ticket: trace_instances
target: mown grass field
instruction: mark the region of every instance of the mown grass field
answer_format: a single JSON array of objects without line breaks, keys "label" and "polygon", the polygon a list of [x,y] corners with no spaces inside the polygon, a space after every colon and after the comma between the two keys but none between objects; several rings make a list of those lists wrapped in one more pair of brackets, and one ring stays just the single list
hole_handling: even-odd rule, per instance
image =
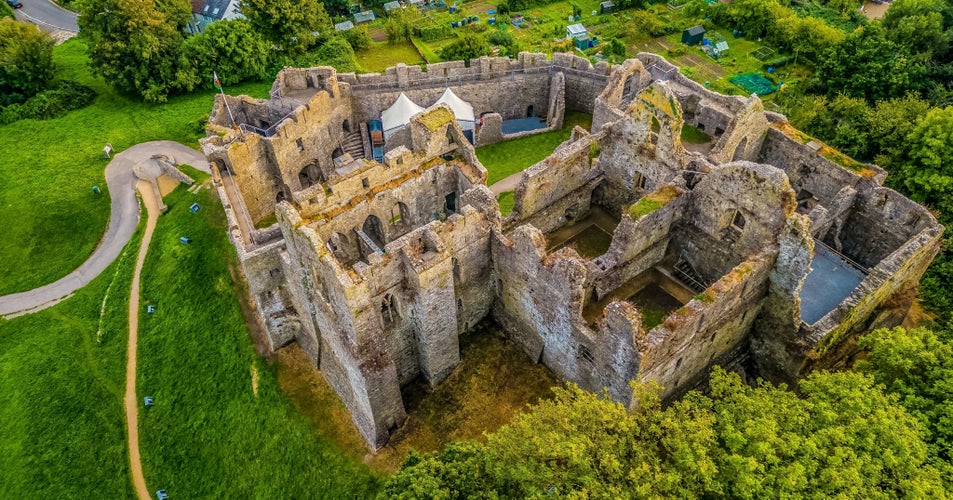
[{"label": "mown grass field", "polygon": [[[140,410],[140,441],[144,473],[151,490],[166,489],[172,498],[367,498],[374,495],[381,479],[358,461],[347,457],[328,435],[319,433],[295,408],[279,386],[276,367],[260,358],[253,348],[232,284],[229,266],[238,265],[227,236],[225,219],[221,206],[210,190],[204,189],[194,196],[181,187],[165,198],[170,210],[160,218],[142,275],[142,308],[155,303],[157,313],[140,315],[138,393],[155,397],[155,407]],[[189,213],[188,206],[197,201],[203,208],[198,214]],[[187,235],[193,243],[183,246],[178,237]],[[207,178],[199,173],[188,172],[196,178]]]},{"label": "mown grass field", "polygon": [[361,68],[365,72],[382,72],[387,68],[396,65],[399,61],[409,65],[421,64],[426,62],[417,51],[413,44],[409,41],[391,44],[387,42],[372,42],[368,48],[360,51],[356,55]]},{"label": "mown grass field", "polygon": [[[131,498],[133,494],[130,481],[122,401],[123,397],[126,353],[128,293],[141,232],[140,225],[121,257],[96,279],[69,299],[51,308],[34,314],[8,320],[0,319],[0,498],[84,498],[93,493],[99,498]],[[109,295],[101,322],[99,312],[108,288]]]},{"label": "mown grass field", "polygon": [[[4,234],[0,242],[0,295],[27,290],[55,281],[75,269],[91,254],[107,227],[110,204],[103,173],[107,163],[101,152],[105,143],[110,142],[118,152],[140,142],[162,139],[175,140],[197,148],[197,139],[203,135],[203,123],[212,107],[214,92],[202,91],[170,99],[165,105],[151,105],[117,94],[99,78],[92,75],[87,65],[86,46],[75,38],[55,48],[54,57],[59,78],[79,81],[94,88],[99,94],[92,105],[52,120],[23,120],[0,127],[0,220],[4,221]],[[271,82],[246,84],[225,89],[230,93],[266,97]],[[90,189],[97,184],[104,192],[95,196]]]},{"label": "mown grass field", "polygon": [[540,161],[552,153],[555,147],[568,139],[573,128],[578,125],[588,130],[591,125],[592,115],[575,112],[566,112],[562,130],[543,133],[501,143],[481,147],[476,149],[477,156],[488,171],[487,185],[491,185],[496,182],[525,169]]}]

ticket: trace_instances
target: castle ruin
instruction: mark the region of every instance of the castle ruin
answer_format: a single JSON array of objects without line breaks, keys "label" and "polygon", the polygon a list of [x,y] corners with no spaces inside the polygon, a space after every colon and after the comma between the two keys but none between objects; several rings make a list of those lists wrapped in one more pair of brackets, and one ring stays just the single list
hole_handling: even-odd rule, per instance
[{"label": "castle ruin", "polygon": [[[401,65],[373,75],[338,74],[331,68],[285,69],[278,75],[269,100],[218,96],[202,146],[216,173],[230,231],[272,349],[297,341],[342,399],[371,448],[381,448],[406,417],[402,389],[418,376],[435,386],[460,362],[459,337],[488,316],[501,325],[534,362],[542,362],[561,378],[631,405],[630,380],[657,380],[668,398],[703,385],[714,364],[775,382],[791,382],[872,322],[897,322],[888,312],[905,309],[921,276],[938,250],[943,229],[926,209],[881,184],[887,174],[875,165],[861,164],[794,129],[782,115],[766,111],[758,98],[717,95],[685,77],[660,56],[644,53],[615,67],[566,54],[520,54],[519,59],[489,58],[412,67]],[[522,172],[512,213],[503,216],[472,145],[509,139],[500,122],[543,114],[549,129],[561,128],[565,109],[593,114],[591,132],[578,128],[549,157]],[[472,105],[483,124],[468,138],[447,106],[437,103],[412,117],[407,127],[389,138],[382,161],[374,161],[368,125],[403,94],[420,105],[433,104],[448,88]],[[713,137],[707,144],[682,144],[684,126],[695,127]]]}]

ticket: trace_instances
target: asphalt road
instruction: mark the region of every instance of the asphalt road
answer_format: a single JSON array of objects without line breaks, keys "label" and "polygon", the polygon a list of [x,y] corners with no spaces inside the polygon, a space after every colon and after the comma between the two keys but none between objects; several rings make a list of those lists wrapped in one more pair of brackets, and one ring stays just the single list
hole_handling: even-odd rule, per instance
[{"label": "asphalt road", "polygon": [[15,9],[17,19],[38,25],[42,29],[52,33],[62,31],[74,33],[78,32],[77,15],[74,13],[60,7],[49,0],[19,0],[23,3],[23,7],[19,9]]},{"label": "asphalt road", "polygon": [[111,200],[111,213],[107,231],[102,240],[89,259],[68,275],[53,283],[29,291],[0,296],[0,317],[32,313],[49,307],[64,299],[94,279],[117,258],[131,237],[139,221],[139,204],[135,194],[136,176],[132,167],[155,154],[162,154],[172,157],[179,164],[185,164],[206,172],[210,172],[206,158],[202,153],[173,141],[154,141],[136,145],[115,155],[104,171]]}]

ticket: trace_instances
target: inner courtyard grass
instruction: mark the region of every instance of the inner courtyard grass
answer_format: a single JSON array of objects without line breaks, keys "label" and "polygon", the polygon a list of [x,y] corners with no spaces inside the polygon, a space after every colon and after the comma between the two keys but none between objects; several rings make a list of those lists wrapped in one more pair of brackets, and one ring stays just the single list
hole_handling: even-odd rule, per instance
[{"label": "inner courtyard grass", "polygon": [[487,184],[490,185],[511,175],[522,171],[549,156],[557,146],[568,139],[573,128],[578,125],[588,130],[591,125],[592,116],[584,113],[567,111],[564,120],[564,127],[560,130],[547,132],[509,141],[481,147],[476,149],[477,156],[481,162],[488,169],[488,177]]},{"label": "inner courtyard grass", "polygon": [[[255,354],[233,287],[236,257],[227,237],[225,216],[219,202],[208,188],[193,195],[182,186],[165,198],[170,210],[160,218],[142,274],[142,307],[157,305],[156,313],[140,315],[138,394],[154,396],[156,406],[144,410],[140,405],[140,442],[144,474],[151,490],[166,489],[172,498],[366,498],[374,496],[381,480],[364,465],[344,454],[328,435],[320,433],[300,414],[279,386],[276,367]],[[195,201],[204,208],[195,215],[188,210]],[[178,237],[187,235],[193,242],[184,246]],[[194,179],[208,178],[190,170]]]},{"label": "inner courtyard grass", "polygon": [[[204,135],[204,122],[212,108],[214,91],[203,91],[172,98],[164,105],[147,104],[118,94],[89,71],[86,45],[74,39],[54,48],[54,57],[58,78],[78,81],[94,88],[99,95],[90,106],[51,120],[23,120],[0,127],[0,218],[4,222],[4,235],[0,242],[0,295],[28,290],[57,280],[72,271],[88,258],[105,232],[109,220],[110,202],[104,179],[104,170],[108,162],[102,155],[103,144],[110,142],[118,153],[137,143],[168,138],[198,149],[197,139]],[[226,88],[227,93],[267,97],[271,82],[247,84]],[[98,184],[103,194],[95,195],[90,188]]]}]

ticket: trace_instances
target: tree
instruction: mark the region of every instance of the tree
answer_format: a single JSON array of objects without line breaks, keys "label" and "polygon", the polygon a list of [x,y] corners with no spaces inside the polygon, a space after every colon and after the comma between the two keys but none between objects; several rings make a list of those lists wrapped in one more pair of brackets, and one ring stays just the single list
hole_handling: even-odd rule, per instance
[{"label": "tree", "polygon": [[247,18],[255,30],[272,41],[280,50],[293,54],[302,53],[314,44],[319,34],[323,32],[329,33],[332,28],[332,23],[321,2],[317,0],[241,0],[240,12]]},{"label": "tree", "polygon": [[391,10],[388,14],[388,20],[384,27],[389,43],[395,43],[409,40],[412,34],[412,27],[415,21],[421,16],[415,7],[410,7]]},{"label": "tree", "polygon": [[900,168],[900,174],[913,199],[929,203],[946,212],[953,212],[953,107],[930,109],[920,122],[908,135],[909,158]]},{"label": "tree", "polygon": [[40,30],[34,25],[17,21],[9,18],[0,18],[0,106],[21,102],[45,89],[54,76],[54,68],[52,53],[55,42],[51,37]]},{"label": "tree", "polygon": [[948,50],[949,36],[944,31],[944,22],[942,14],[942,3],[936,0],[896,0],[888,10],[882,21],[888,38],[899,46],[914,54],[924,54],[928,57],[933,54],[943,54]]},{"label": "tree", "polygon": [[909,94],[901,98],[878,101],[869,116],[870,136],[870,142],[873,148],[872,154],[876,163],[891,171],[902,163],[906,157],[910,149],[906,139],[930,109],[930,104],[914,94]]},{"label": "tree", "polygon": [[460,39],[441,48],[439,53],[441,58],[446,61],[459,60],[469,61],[471,59],[491,54],[490,48],[486,41],[482,36],[470,33],[466,33]]},{"label": "tree", "polygon": [[354,51],[365,49],[370,46],[371,40],[367,28],[362,25],[346,30],[341,33],[345,39]]},{"label": "tree", "polygon": [[495,433],[488,435],[486,445],[472,442],[451,444],[442,453],[426,456],[412,455],[386,486],[383,495],[412,497],[416,487],[422,495],[445,498],[566,496],[608,498],[677,497],[867,497],[873,492],[886,497],[943,495],[938,471],[927,463],[927,449],[919,422],[878,389],[871,378],[857,373],[814,373],[800,384],[801,397],[781,387],[744,385],[739,376],[717,369],[712,373],[710,397],[695,392],[663,409],[656,388],[638,386],[639,409],[631,413],[604,395],[595,395],[571,386],[556,391],[555,400],[542,402]]},{"label": "tree", "polygon": [[842,93],[851,97],[866,98],[869,102],[896,97],[901,97],[912,91],[919,91],[925,84],[926,68],[922,63],[903,51],[900,47],[886,38],[883,28],[875,24],[859,28],[847,36],[844,42],[829,50],[818,60],[815,76],[815,88],[829,97]]},{"label": "tree", "polygon": [[154,0],[79,0],[77,4],[80,12],[78,23],[89,43],[90,66],[118,91],[141,96],[147,101],[164,102],[169,94],[181,90],[191,90],[188,71],[181,71],[179,52],[183,39],[181,32],[158,8]]},{"label": "tree", "polygon": [[236,19],[216,22],[209,24],[205,32],[188,38],[183,45],[182,51],[196,82],[207,88],[211,88],[213,84],[212,76],[213,70],[217,73],[222,84],[231,85],[252,78],[263,79],[267,76],[271,53],[271,44],[263,39],[261,35],[252,29],[251,25],[246,19]]},{"label": "tree", "polygon": [[871,375],[877,383],[885,386],[887,392],[898,396],[901,404],[929,430],[928,438],[933,454],[943,461],[949,462],[953,457],[953,359],[953,345],[943,341],[935,332],[922,328],[910,330],[896,328],[877,330],[860,338],[859,345],[867,351],[867,359],[858,362],[855,367],[858,371]]}]

